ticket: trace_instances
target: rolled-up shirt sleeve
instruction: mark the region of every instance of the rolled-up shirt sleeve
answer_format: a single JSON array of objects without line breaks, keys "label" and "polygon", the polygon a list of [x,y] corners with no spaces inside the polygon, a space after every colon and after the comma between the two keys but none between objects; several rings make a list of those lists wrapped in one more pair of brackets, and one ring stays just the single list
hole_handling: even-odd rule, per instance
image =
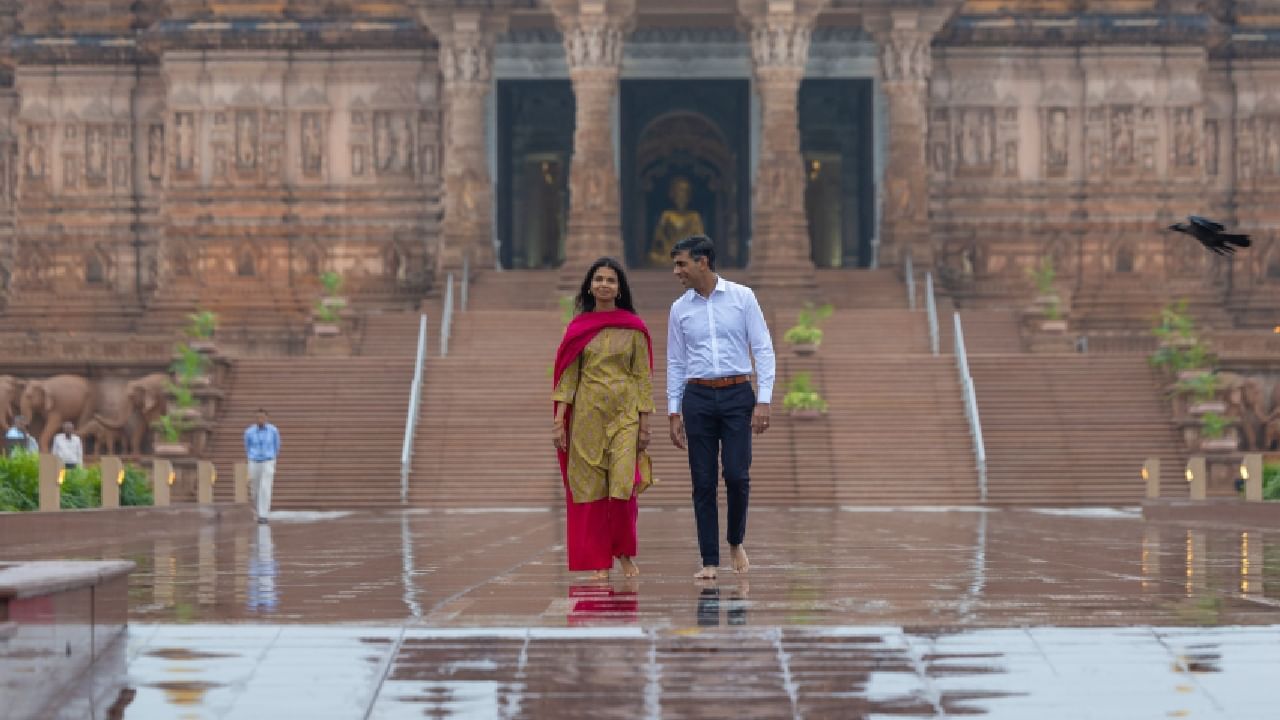
[{"label": "rolled-up shirt sleeve", "polygon": [[680,414],[683,391],[686,380],[686,354],[685,341],[678,322],[677,304],[673,304],[669,317],[668,327],[666,383],[666,393],[668,401],[668,414]]},{"label": "rolled-up shirt sleeve", "polygon": [[747,318],[748,341],[755,364],[758,388],[757,393],[757,402],[761,404],[770,404],[776,375],[776,361],[771,338],[759,303],[753,292],[748,291]]}]

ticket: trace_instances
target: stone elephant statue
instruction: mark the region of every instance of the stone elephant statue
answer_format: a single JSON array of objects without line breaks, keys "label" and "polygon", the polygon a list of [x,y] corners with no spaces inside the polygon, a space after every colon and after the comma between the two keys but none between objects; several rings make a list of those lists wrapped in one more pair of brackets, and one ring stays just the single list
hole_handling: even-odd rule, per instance
[{"label": "stone elephant statue", "polygon": [[29,381],[21,394],[20,411],[33,426],[37,418],[42,419],[43,423],[39,436],[39,445],[42,451],[49,451],[52,438],[60,429],[63,422],[70,421],[77,427],[81,427],[93,416],[95,401],[94,388],[88,379],[74,375],[57,375],[45,379]]},{"label": "stone elephant statue", "polygon": [[15,417],[18,413],[20,398],[25,387],[25,380],[7,375],[0,375],[0,433],[6,432],[12,425]]},{"label": "stone elephant statue", "polygon": [[147,431],[157,419],[168,411],[168,390],[171,380],[166,373],[153,373],[123,384],[123,402],[115,403],[103,396],[101,408],[111,407],[111,411],[98,413],[93,417],[94,429],[124,439],[124,453],[142,455]]}]

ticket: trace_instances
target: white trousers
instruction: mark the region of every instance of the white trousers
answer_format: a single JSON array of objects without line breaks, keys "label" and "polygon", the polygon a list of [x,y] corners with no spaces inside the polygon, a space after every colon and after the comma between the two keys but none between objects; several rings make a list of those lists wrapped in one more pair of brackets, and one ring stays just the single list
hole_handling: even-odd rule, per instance
[{"label": "white trousers", "polygon": [[249,461],[248,468],[251,498],[257,517],[264,518],[269,516],[276,460],[264,461]]}]

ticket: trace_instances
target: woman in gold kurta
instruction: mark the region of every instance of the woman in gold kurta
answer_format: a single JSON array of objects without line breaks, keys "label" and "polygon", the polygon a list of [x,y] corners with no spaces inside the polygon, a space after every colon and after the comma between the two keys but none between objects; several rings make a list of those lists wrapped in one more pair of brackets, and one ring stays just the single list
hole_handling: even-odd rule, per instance
[{"label": "woman in gold kurta", "polygon": [[567,545],[570,570],[594,570],[603,579],[618,557],[627,576],[639,574],[635,564],[637,459],[649,442],[648,418],[653,409],[651,378],[651,345],[645,324],[635,315],[623,268],[613,259],[603,258],[594,263],[584,280],[578,299],[579,313],[568,327],[557,354],[553,397],[555,409],[553,439],[559,453],[567,506]]}]

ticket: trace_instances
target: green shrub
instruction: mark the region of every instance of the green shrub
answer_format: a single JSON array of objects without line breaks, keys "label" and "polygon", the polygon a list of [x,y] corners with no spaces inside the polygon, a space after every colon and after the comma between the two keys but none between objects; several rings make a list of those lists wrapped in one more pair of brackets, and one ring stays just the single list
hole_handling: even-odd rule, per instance
[{"label": "green shrub", "polygon": [[322,323],[337,323],[340,317],[336,308],[319,301],[315,307],[314,314],[316,320]]},{"label": "green shrub", "polygon": [[188,337],[198,340],[207,340],[213,337],[218,323],[218,316],[211,311],[203,310],[188,315],[189,324],[185,331]]},{"label": "green shrub", "polygon": [[[19,453],[12,457],[0,457],[0,512],[35,511],[39,506],[39,463],[37,454]],[[101,466],[67,470],[61,487],[60,506],[65,510],[101,507]],[[137,466],[127,464],[120,496],[122,506],[153,505],[153,498],[148,472]]]},{"label": "green shrub", "polygon": [[1056,279],[1056,271],[1052,256],[1044,255],[1036,265],[1027,269],[1027,274],[1034,284],[1038,293],[1043,296],[1052,295],[1055,289],[1053,284]]},{"label": "green shrub", "polygon": [[821,323],[831,316],[834,310],[830,303],[815,307],[812,302],[806,302],[804,308],[799,312],[796,325],[788,329],[784,335],[784,341],[790,344],[820,344],[823,338],[823,332],[819,327]]},{"label": "green shrub", "polygon": [[1228,419],[1214,412],[1209,412],[1201,415],[1201,420],[1202,424],[1201,433],[1204,438],[1211,439],[1216,439],[1223,436],[1229,424]]},{"label": "green shrub", "polygon": [[206,373],[209,363],[208,357],[184,343],[180,343],[175,348],[177,356],[171,365],[171,369],[177,377],[179,385],[190,385],[192,381]]},{"label": "green shrub", "polygon": [[332,271],[327,271],[319,274],[319,280],[327,297],[335,297],[341,290],[343,285],[344,279],[339,273]]},{"label": "green shrub", "polygon": [[1268,463],[1264,465],[1263,494],[1264,500],[1280,500],[1280,463]]},{"label": "green shrub", "polygon": [[36,454],[19,451],[10,456],[0,456],[0,510],[5,512],[34,510],[38,508],[38,484],[39,460]]},{"label": "green shrub", "polygon": [[126,465],[125,470],[125,478],[120,489],[120,501],[122,506],[149,506],[154,504],[152,488],[149,475],[144,469],[133,465]]},{"label": "green shrub", "polygon": [[101,507],[101,468],[96,466],[91,468],[78,468],[66,470],[60,492],[60,508],[65,509],[81,509]]},{"label": "green shrub", "polygon": [[825,413],[828,407],[826,402],[812,386],[811,373],[803,372],[795,375],[788,384],[784,400],[784,409],[788,411],[801,410],[817,410]]}]

